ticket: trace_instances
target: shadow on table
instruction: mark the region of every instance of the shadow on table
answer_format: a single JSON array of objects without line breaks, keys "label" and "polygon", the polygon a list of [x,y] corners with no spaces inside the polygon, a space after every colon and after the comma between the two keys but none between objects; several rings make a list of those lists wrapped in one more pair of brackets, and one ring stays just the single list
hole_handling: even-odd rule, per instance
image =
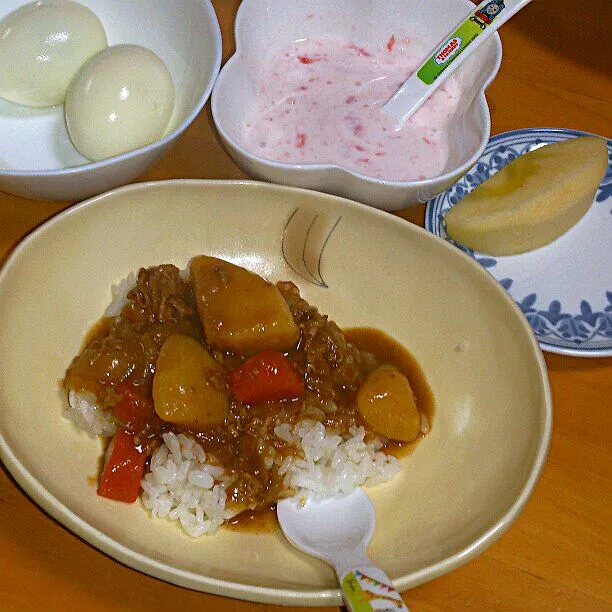
[{"label": "shadow on table", "polygon": [[547,367],[550,372],[559,372],[571,370],[574,371],[590,371],[608,368],[612,365],[612,357],[588,358],[575,357],[550,353],[544,353]]},{"label": "shadow on table", "polygon": [[512,18],[512,25],[531,38],[536,39],[543,45],[553,50],[566,61],[574,62],[585,65],[607,77],[612,76],[612,65],[608,48],[610,40],[610,30],[612,23],[612,9],[609,0],[592,0],[587,3],[574,0],[535,0]]}]

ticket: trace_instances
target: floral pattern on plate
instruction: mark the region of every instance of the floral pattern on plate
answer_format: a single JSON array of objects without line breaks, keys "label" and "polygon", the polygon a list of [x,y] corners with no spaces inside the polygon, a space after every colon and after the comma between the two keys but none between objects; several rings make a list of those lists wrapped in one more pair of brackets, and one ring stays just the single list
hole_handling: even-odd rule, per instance
[{"label": "floral pattern on plate", "polygon": [[597,192],[593,204],[583,219],[565,234],[550,244],[530,252],[512,256],[494,257],[475,252],[453,241],[446,232],[445,213],[472,190],[520,155],[550,143],[589,134],[575,130],[548,128],[532,128],[503,133],[492,137],[479,160],[461,180],[428,202],[425,217],[425,229],[450,242],[476,260],[496,278],[515,300],[528,320],[543,350],[578,356],[596,357],[612,355],[612,142],[608,140],[608,168]]}]

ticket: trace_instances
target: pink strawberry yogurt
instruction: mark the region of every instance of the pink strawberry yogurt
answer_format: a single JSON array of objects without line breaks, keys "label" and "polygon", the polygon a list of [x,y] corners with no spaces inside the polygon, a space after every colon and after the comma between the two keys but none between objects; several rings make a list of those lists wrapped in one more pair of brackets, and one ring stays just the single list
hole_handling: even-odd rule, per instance
[{"label": "pink strawberry yogurt", "polygon": [[416,180],[434,177],[443,172],[449,152],[450,125],[461,102],[461,87],[454,78],[448,79],[411,118],[399,131],[379,108],[420,64],[427,49],[408,40],[397,40],[392,36],[385,46],[359,46],[349,40],[333,39],[296,41],[272,56],[260,75],[255,105],[244,126],[243,146],[254,154],[273,160],[290,163],[319,163],[336,164],[368,176],[390,180]]}]

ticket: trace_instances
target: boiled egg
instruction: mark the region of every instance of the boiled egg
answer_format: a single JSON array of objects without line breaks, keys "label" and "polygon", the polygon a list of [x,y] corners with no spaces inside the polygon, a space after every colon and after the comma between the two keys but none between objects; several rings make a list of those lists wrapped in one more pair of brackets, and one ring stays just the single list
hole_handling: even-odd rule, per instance
[{"label": "boiled egg", "polygon": [[33,107],[45,107],[63,103],[70,82],[82,64],[97,52],[107,47],[107,40],[104,28],[97,16],[86,6],[67,0],[40,0],[25,5],[6,15],[0,22],[0,97],[12,102]]},{"label": "boiled egg", "polygon": [[65,118],[70,137],[77,150],[89,160],[97,161],[126,152],[151,143],[163,136],[172,113],[175,98],[173,81],[165,64],[153,51],[137,45],[126,44],[108,47],[91,58],[82,66],[70,84],[65,103]]}]

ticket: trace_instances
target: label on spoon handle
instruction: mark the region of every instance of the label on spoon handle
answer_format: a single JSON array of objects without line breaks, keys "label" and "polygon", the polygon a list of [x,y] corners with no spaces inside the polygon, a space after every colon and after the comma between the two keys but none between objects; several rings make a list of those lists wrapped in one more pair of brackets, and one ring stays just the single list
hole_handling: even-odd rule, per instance
[{"label": "label on spoon handle", "polygon": [[[347,573],[342,580],[342,587],[347,604],[352,612],[370,612],[374,610],[408,610],[400,595],[391,584],[389,579],[381,572],[385,577],[384,581],[379,580],[380,576],[374,577],[356,569]],[[379,572],[371,571],[371,575]]]},{"label": "label on spoon handle", "polygon": [[493,0],[480,4],[439,48],[425,63],[417,72],[417,77],[427,85],[431,85],[453,62],[493,21],[505,7],[504,0]]}]

